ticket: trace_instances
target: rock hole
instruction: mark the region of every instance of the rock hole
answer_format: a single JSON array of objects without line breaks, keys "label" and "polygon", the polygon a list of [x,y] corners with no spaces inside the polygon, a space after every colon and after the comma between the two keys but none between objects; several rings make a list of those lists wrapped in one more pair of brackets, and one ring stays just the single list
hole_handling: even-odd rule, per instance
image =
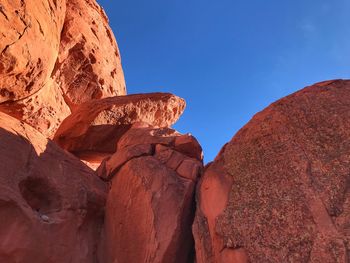
[{"label": "rock hole", "polygon": [[95,56],[91,53],[89,55],[89,59],[91,64],[95,64],[97,61]]},{"label": "rock hole", "polygon": [[36,177],[29,177],[19,183],[19,188],[21,193],[23,197],[26,201],[29,206],[34,210],[41,213],[46,214],[59,211],[62,206],[61,202],[61,198],[59,194],[55,188],[47,181],[47,179]]}]

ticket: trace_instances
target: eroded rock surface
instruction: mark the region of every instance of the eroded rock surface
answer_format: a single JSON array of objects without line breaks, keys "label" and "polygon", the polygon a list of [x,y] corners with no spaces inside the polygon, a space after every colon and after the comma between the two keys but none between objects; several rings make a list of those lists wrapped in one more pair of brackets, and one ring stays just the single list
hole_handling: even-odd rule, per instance
[{"label": "eroded rock surface", "polygon": [[55,262],[97,262],[97,250],[100,243],[100,232],[103,224],[105,200],[107,191],[106,184],[96,176],[94,172],[73,156],[65,152],[52,142],[48,141],[37,131],[25,124],[7,115],[0,113],[0,217],[1,224],[0,231],[0,262],[36,262],[40,263]]},{"label": "eroded rock surface", "polygon": [[108,25],[108,20],[102,8],[93,0],[85,1],[81,0],[65,1],[17,0],[0,3],[0,22],[2,26],[0,30],[0,110],[16,118],[24,121],[41,132],[47,137],[52,137],[59,125],[71,112],[76,105],[94,99],[126,94],[125,83],[118,48],[113,34]]},{"label": "eroded rock surface", "polygon": [[244,127],[236,135],[222,150],[213,163],[208,166],[198,187],[196,220],[193,228],[196,242],[197,262],[349,262],[349,246],[350,194],[349,190],[350,174],[350,81],[336,80],[316,84],[278,101],[259,113]]},{"label": "eroded rock surface", "polygon": [[[162,129],[134,127],[127,132],[119,142],[117,152],[103,162],[97,171],[98,175],[107,180],[111,181],[111,189],[108,195],[104,232],[105,262],[185,262],[193,262],[194,252],[194,245],[191,230],[194,214],[194,191],[196,183],[202,171],[202,161],[191,157],[197,154],[198,143],[191,135],[182,135],[167,128]],[[179,138],[189,144],[192,140],[193,153],[176,151],[175,142]],[[136,134],[138,138],[145,138],[145,140],[132,140]]]},{"label": "eroded rock surface", "polygon": [[113,97],[99,100],[95,100],[82,104],[67,118],[63,122],[55,135],[54,140],[63,148],[74,153],[79,154],[89,151],[96,152],[105,152],[114,153],[116,150],[116,144],[120,137],[130,128],[132,124],[141,122],[154,127],[168,127],[177,121],[184,110],[185,106],[184,100],[174,95],[167,93],[151,93],[149,94],[139,94]]},{"label": "eroded rock surface", "polygon": [[67,8],[65,20],[62,32],[58,59],[53,73],[53,77],[62,89],[67,104],[74,108],[74,106],[90,100],[126,94],[126,90],[120,55],[116,41],[109,25],[107,16],[101,7],[97,4],[95,0],[71,0],[67,2]]},{"label": "eroded rock surface", "polygon": [[12,1],[2,1],[0,5],[0,22],[1,26],[0,31],[0,102],[18,100],[29,96],[41,89],[49,79],[57,58],[60,41],[60,34],[63,24],[65,16],[66,4],[66,0],[39,0],[25,1],[16,0]]}]

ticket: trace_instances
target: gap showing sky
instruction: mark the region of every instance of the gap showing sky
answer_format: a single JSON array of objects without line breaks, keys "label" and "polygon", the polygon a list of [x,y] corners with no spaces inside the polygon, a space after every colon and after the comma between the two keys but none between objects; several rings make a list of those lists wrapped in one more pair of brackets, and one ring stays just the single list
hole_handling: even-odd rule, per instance
[{"label": "gap showing sky", "polygon": [[155,0],[129,0],[125,1],[105,0],[98,0],[108,15],[121,52],[128,93],[170,92],[184,98],[188,104],[185,112],[174,127],[182,133],[192,133],[199,141],[203,148],[206,162],[213,160],[225,143],[231,140],[234,134],[257,113],[276,100],[313,83],[329,79],[350,78],[350,0],[272,0],[268,1],[256,0],[177,0],[173,1]]}]

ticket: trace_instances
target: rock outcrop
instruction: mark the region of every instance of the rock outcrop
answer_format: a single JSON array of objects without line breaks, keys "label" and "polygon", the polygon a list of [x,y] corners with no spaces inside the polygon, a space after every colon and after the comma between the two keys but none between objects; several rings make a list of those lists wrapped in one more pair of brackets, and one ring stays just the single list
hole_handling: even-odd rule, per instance
[{"label": "rock outcrop", "polygon": [[171,128],[184,111],[186,101],[170,93],[135,94],[127,96],[119,50],[103,9],[93,0],[14,0],[0,2],[0,262],[42,263],[53,262],[92,263],[152,263],[165,262],[174,263],[323,262],[350,263],[350,81],[340,80],[318,83],[278,101],[256,115],[221,151],[215,160],[204,168],[202,149],[197,140],[190,134],[182,134]]},{"label": "rock outcrop", "polygon": [[104,209],[107,191],[107,185],[95,175],[93,171],[82,163],[78,159],[62,150],[58,146],[44,138],[40,133],[27,125],[7,115],[0,113],[0,218],[1,223],[0,232],[0,262],[35,262],[39,263],[56,262],[97,262],[97,254],[104,215]]},{"label": "rock outcrop", "polygon": [[47,137],[52,137],[59,125],[70,113],[76,105],[93,99],[126,94],[125,83],[118,48],[113,35],[108,25],[108,20],[102,8],[93,0],[84,1],[80,0],[69,1],[61,0],[51,0],[47,1],[37,0],[30,1],[22,0],[0,3],[0,22],[2,26],[0,30],[0,110],[16,118],[24,121],[41,132]]},{"label": "rock outcrop", "polygon": [[60,0],[56,1],[50,0],[46,1],[42,0],[26,1],[15,0],[13,1],[1,1],[0,8],[0,22],[1,26],[0,31],[0,102],[20,100],[29,96],[40,90],[47,82],[54,67],[58,53],[60,42],[60,34],[64,22],[66,6],[66,0]]},{"label": "rock outcrop", "polygon": [[62,89],[66,102],[72,109],[74,106],[91,100],[126,94],[126,89],[119,51],[115,38],[108,23],[108,19],[102,8],[93,0],[71,0],[67,2],[67,8],[64,25],[62,30],[59,53],[55,68],[52,74],[54,79]]},{"label": "rock outcrop", "polygon": [[196,244],[197,262],[349,262],[350,183],[350,81],[336,80],[316,84],[278,101],[259,113],[244,127],[236,135],[222,150],[213,163],[209,164],[198,186],[196,219],[193,228]]},{"label": "rock outcrop", "polygon": [[[133,262],[194,262],[194,244],[191,229],[194,216],[194,191],[196,183],[202,171],[202,156],[197,151],[200,147],[197,141],[190,135],[182,135],[168,128],[160,129],[134,126],[120,139],[116,153],[104,161],[97,171],[98,175],[111,182],[111,189],[109,193],[106,208],[104,235],[104,242],[106,257],[103,262],[118,262],[122,263]],[[186,142],[188,147],[183,152],[181,148],[176,148],[175,141]],[[140,138],[138,141],[133,138]],[[193,149],[191,153],[187,151]]]},{"label": "rock outcrop", "polygon": [[183,99],[168,93],[152,93],[150,94],[137,94],[125,96],[120,96],[91,101],[82,104],[68,117],[63,122],[54,136],[54,141],[63,148],[75,154],[83,159],[87,159],[92,162],[101,159],[97,156],[104,156],[115,152],[118,140],[134,123],[143,123],[155,127],[168,127],[177,121],[180,116],[183,112],[185,107],[185,103]]}]

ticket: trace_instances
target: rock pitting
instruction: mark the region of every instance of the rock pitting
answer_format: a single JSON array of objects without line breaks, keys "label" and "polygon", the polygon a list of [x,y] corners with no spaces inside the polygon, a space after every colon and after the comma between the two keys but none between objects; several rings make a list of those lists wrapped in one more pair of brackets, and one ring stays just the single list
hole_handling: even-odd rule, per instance
[{"label": "rock pitting", "polygon": [[197,262],[236,262],[349,262],[349,232],[350,208],[349,204],[350,160],[350,81],[339,80],[316,84],[280,100],[255,116],[223,149],[213,163],[208,166],[198,187],[196,220],[193,228],[196,240]]},{"label": "rock pitting", "polygon": [[1,1],[0,6],[0,74],[0,110],[27,123],[37,129],[47,137],[52,137],[59,125],[70,113],[75,106],[87,101],[94,99],[126,94],[125,83],[118,48],[114,37],[108,24],[108,20],[103,10],[94,0],[80,1],[51,0],[47,1],[37,0],[29,1],[23,0],[21,1]]},{"label": "rock pitting", "polygon": [[105,203],[108,188],[106,184],[97,178],[93,171],[76,158],[61,149],[32,128],[7,115],[0,113],[0,210],[1,225],[0,232],[0,262],[51,262],[96,262],[98,256],[97,250],[103,224]]},{"label": "rock pitting", "polygon": [[278,101],[259,113],[224,146],[215,160],[204,168],[202,148],[192,134],[182,134],[171,128],[185,110],[185,100],[168,93],[154,93],[127,95],[119,50],[103,9],[93,0],[22,0],[0,1],[0,262],[41,263],[53,262],[92,263],[144,263],[159,262],[174,263],[321,262],[329,263],[336,262],[346,263],[350,261],[350,81],[342,80],[328,81],[315,84]]}]

